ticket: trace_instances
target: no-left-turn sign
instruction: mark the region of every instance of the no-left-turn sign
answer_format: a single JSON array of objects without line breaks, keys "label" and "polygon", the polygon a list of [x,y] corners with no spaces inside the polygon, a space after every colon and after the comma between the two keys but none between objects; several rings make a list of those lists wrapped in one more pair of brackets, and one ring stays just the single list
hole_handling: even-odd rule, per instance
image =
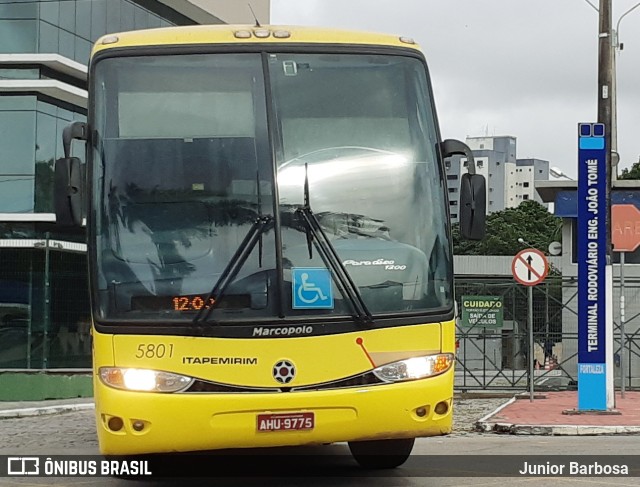
[{"label": "no-left-turn sign", "polygon": [[520,251],[514,258],[512,262],[512,272],[515,279],[521,284],[528,286],[533,286],[542,282],[548,274],[548,262],[544,254],[539,250],[531,248]]}]

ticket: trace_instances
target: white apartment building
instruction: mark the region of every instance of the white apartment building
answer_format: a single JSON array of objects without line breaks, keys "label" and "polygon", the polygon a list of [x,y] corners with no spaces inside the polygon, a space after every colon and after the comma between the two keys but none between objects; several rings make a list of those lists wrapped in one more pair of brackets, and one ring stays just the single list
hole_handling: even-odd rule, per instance
[{"label": "white apartment building", "polygon": [[[523,201],[531,199],[542,202],[534,187],[535,180],[549,180],[549,162],[544,160],[531,158],[527,159],[516,159],[516,136],[485,136],[483,137],[467,137],[466,142],[473,152],[476,162],[476,172],[484,176],[487,182],[487,212],[490,213],[518,206]],[[460,176],[466,172],[466,158],[459,156],[455,156],[445,161],[447,182],[449,194],[451,218],[453,222],[458,222],[459,189]]]}]

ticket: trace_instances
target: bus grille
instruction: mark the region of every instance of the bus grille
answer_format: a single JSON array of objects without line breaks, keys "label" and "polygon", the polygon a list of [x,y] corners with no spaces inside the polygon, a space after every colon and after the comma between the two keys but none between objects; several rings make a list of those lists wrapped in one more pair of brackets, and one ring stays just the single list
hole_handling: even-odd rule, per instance
[{"label": "bus grille", "polygon": [[366,373],[334,381],[304,386],[279,388],[275,387],[249,387],[218,383],[204,380],[198,379],[187,389],[182,393],[266,393],[289,392],[303,392],[323,390],[349,388],[373,385],[385,384],[371,372]]}]

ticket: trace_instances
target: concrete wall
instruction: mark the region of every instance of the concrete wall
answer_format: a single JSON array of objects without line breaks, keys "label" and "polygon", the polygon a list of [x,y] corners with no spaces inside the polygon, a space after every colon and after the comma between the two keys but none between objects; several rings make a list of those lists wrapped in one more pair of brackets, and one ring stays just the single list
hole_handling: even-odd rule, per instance
[{"label": "concrete wall", "polygon": [[[549,162],[539,159],[516,159],[517,142],[514,136],[487,136],[485,137],[466,137],[466,143],[473,151],[476,161],[478,174],[485,176],[487,187],[487,214],[509,208],[517,207],[521,202],[527,199],[534,199],[539,202],[544,203],[535,190],[534,180],[549,180]],[[465,173],[466,169],[463,164],[466,159],[455,155],[446,162],[446,172],[452,218],[453,223],[458,221],[460,175]]]},{"label": "concrete wall", "polygon": [[38,401],[48,399],[65,399],[79,397],[89,397],[93,396],[92,376],[91,372],[57,371],[32,371],[0,371],[0,401]]}]

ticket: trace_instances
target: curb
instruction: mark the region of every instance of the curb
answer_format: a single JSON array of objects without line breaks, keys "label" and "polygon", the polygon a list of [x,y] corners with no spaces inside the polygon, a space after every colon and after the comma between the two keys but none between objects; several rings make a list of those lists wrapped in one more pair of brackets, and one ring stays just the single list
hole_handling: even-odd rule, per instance
[{"label": "curb", "polygon": [[511,399],[493,411],[483,417],[474,424],[476,431],[485,432],[494,432],[494,431],[496,427],[500,427],[501,431],[495,431],[496,432],[505,432],[501,430],[504,427],[508,428],[513,425],[504,424],[496,423],[498,424],[490,423],[488,420],[504,408],[511,404],[518,399],[514,396]]},{"label": "curb", "polygon": [[475,423],[476,431],[488,433],[520,435],[559,436],[586,436],[609,435],[640,435],[640,427],[636,426],[597,426],[575,425],[525,425],[505,423],[490,423],[482,420]]},{"label": "curb", "polygon": [[586,436],[609,435],[640,435],[640,426],[606,426],[584,425],[537,425],[517,424],[491,421],[489,420],[503,409],[518,399],[516,395],[507,402],[474,423],[474,428],[477,432],[501,434],[522,435],[557,436]]},{"label": "curb", "polygon": [[80,403],[78,404],[65,404],[52,406],[38,407],[15,409],[0,411],[0,420],[18,418],[39,416],[57,414],[69,412],[94,409],[94,403]]}]

